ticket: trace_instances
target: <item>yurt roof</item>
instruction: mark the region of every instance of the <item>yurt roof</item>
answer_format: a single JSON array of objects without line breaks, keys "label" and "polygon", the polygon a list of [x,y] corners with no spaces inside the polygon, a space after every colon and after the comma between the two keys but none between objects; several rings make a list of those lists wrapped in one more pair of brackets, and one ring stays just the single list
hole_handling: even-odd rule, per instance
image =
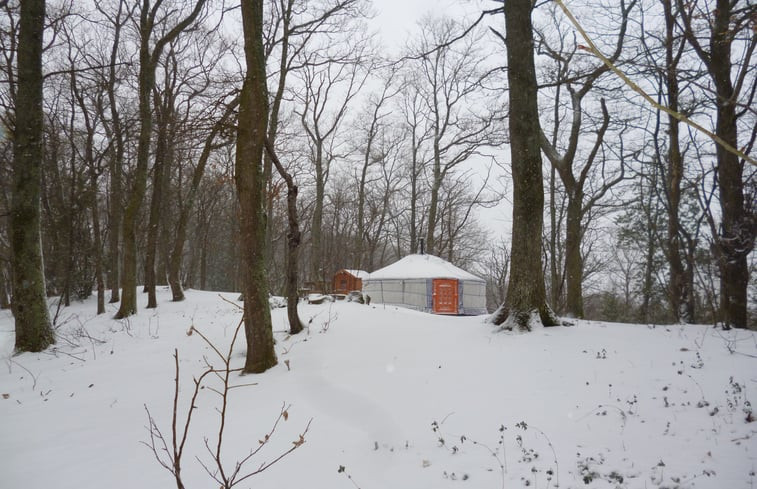
[{"label": "yurt roof", "polygon": [[390,279],[440,278],[449,278],[463,280],[477,281],[482,282],[482,279],[458,267],[443,259],[436,256],[425,254],[413,254],[407,256],[388,266],[370,273],[369,280]]}]

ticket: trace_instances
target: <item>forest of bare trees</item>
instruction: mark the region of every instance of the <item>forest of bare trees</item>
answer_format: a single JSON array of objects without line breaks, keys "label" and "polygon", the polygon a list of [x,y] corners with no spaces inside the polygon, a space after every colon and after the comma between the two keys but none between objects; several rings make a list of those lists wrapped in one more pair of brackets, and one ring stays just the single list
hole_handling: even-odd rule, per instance
[{"label": "forest of bare trees", "polygon": [[[170,287],[174,301],[184,300],[184,288],[243,291],[251,325],[264,322],[268,294],[295,296],[306,288],[328,292],[332,275],[341,268],[375,270],[421,248],[487,278],[489,309],[538,308],[546,324],[560,316],[623,321],[721,323],[727,327],[757,327],[754,240],[757,233],[757,187],[753,145],[757,136],[757,5],[751,0],[639,0],[570,2],[570,9],[607,60],[601,60],[556,2],[485,2],[478,22],[437,12],[425,15],[406,39],[381,39],[371,18],[381,3],[362,0],[263,1],[185,0],[0,1],[0,305],[33,322],[55,322],[59,309],[96,293],[98,312],[122,318],[159,305],[155,288]],[[50,319],[38,308],[17,308],[34,297],[51,299]],[[42,29],[40,74],[34,73],[34,29]],[[249,370],[264,370],[276,358],[249,359]],[[518,274],[536,282],[524,290]],[[27,129],[34,126],[42,132],[36,142]],[[289,316],[293,333],[300,325],[297,315]],[[491,219],[495,205],[504,219]],[[614,71],[624,72],[637,91]]]}]

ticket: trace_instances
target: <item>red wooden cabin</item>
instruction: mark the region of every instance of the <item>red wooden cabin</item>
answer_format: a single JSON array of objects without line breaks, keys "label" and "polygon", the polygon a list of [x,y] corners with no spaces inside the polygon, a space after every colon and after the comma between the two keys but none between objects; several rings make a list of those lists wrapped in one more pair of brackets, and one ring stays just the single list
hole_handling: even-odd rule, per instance
[{"label": "red wooden cabin", "polygon": [[368,276],[367,272],[360,270],[341,269],[333,276],[332,291],[336,294],[347,294],[352,291],[358,291],[362,290],[362,280]]}]

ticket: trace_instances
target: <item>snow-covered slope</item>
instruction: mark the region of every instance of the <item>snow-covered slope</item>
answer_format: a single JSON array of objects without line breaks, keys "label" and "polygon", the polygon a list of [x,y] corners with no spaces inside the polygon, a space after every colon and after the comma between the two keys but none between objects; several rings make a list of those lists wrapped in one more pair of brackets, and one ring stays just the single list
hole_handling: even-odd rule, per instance
[{"label": "snow-covered slope", "polygon": [[[246,465],[253,470],[293,446],[312,418],[304,444],[270,469],[238,486],[262,488],[541,488],[554,487],[627,488],[752,488],[757,481],[757,422],[746,422],[750,402],[757,400],[757,337],[746,331],[722,331],[704,326],[652,326],[579,322],[578,326],[537,330],[529,334],[499,333],[481,317],[439,317],[397,308],[340,303],[301,306],[301,316],[310,323],[309,331],[291,338],[285,332],[285,309],[273,310],[280,365],[262,375],[230,377],[234,384],[254,384],[231,390],[222,455],[228,469],[259,446],[284,405],[291,406],[262,450]],[[191,326],[226,351],[241,316],[232,295],[189,291],[185,303],[170,303],[168,291],[161,291],[158,310],[143,310],[126,322],[93,316],[94,303],[77,304],[61,313],[57,347],[43,353],[12,356],[13,324],[9,311],[0,311],[0,349],[4,363],[0,378],[0,487],[75,489],[175,487],[172,476],[156,462],[149,444],[147,408],[170,445],[174,376],[174,349],[178,349],[180,369],[179,417],[185,417],[195,377],[203,373],[205,358],[218,368],[222,364]],[[214,449],[221,398],[209,388],[200,391],[184,454],[182,474],[187,488],[217,487],[195,458],[212,463],[203,439]],[[241,367],[245,357],[241,337],[232,354],[232,367]],[[208,386],[218,390],[220,382],[215,378]]]}]

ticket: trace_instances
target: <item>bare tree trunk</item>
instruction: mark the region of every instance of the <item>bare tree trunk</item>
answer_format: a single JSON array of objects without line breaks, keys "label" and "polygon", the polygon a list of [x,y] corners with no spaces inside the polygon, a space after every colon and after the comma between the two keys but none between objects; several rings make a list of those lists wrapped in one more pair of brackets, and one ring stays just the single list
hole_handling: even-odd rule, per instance
[{"label": "bare tree trunk", "polygon": [[428,216],[426,239],[426,249],[429,254],[434,254],[437,252],[435,239],[438,207],[439,203],[439,190],[442,182],[441,169],[441,164],[439,152],[439,146],[438,137],[434,138],[434,158],[432,174],[432,179],[430,200]]},{"label": "bare tree trunk", "polygon": [[[680,147],[680,120],[668,114],[668,167],[666,183],[668,206],[667,204],[668,223],[665,247],[669,268],[669,298],[674,316],[678,321],[686,323],[693,321],[694,313],[693,295],[689,288],[688,276],[694,275],[686,273],[681,255],[681,228],[679,214],[681,195],[681,184],[684,172],[684,165]],[[676,53],[674,36],[677,22],[672,8],[673,0],[662,0],[666,27],[665,48],[665,82],[667,93],[667,105],[674,112],[679,112],[679,90],[677,66],[683,51],[683,42]]]},{"label": "bare tree trunk", "polygon": [[148,165],[152,128],[151,93],[155,78],[155,66],[152,61],[149,49],[149,40],[150,34],[147,19],[148,13],[147,9],[143,7],[141,25],[142,44],[140,48],[139,89],[139,108],[140,126],[137,151],[137,164],[131,179],[133,183],[128,198],[128,202],[122,217],[123,248],[122,267],[123,276],[122,281],[123,287],[120,307],[115,317],[121,319],[137,313],[137,221],[146,190],[146,186],[148,175]]},{"label": "bare tree trunk", "polygon": [[417,224],[418,190],[418,177],[419,173],[418,169],[419,165],[418,160],[418,148],[416,142],[415,135],[413,132],[412,153],[411,182],[410,211],[410,252],[414,254],[418,253],[419,249]]},{"label": "bare tree trunk", "polygon": [[164,94],[166,99],[159,103],[158,116],[158,130],[153,171],[153,184],[148,226],[144,268],[145,274],[145,282],[144,286],[148,296],[147,308],[157,308],[156,287],[156,260],[159,232],[164,195],[167,186],[165,180],[166,167],[170,164],[171,143],[170,136],[170,127],[173,108],[173,102],[170,94]]},{"label": "bare tree trunk", "polygon": [[[583,318],[583,266],[582,245],[584,224],[583,220],[588,210],[614,186],[624,178],[623,161],[621,161],[620,175],[605,179],[599,184],[587,185],[587,180],[603,144],[610,118],[604,99],[600,99],[602,117],[592,149],[582,164],[576,168],[577,154],[581,137],[581,129],[584,124],[582,102],[584,98],[594,87],[597,80],[610,70],[605,64],[600,63],[583,76],[575,76],[570,66],[576,47],[570,53],[563,53],[564,40],[560,39],[562,44],[556,51],[546,48],[557,64],[558,84],[554,110],[555,125],[551,143],[542,132],[540,143],[553,168],[557,170],[566,192],[567,204],[565,247],[565,257],[566,311],[571,317]],[[566,87],[570,97],[572,115],[569,127],[568,138],[561,155],[558,151],[557,139],[560,108],[560,93],[562,86]],[[619,3],[621,18],[614,52],[608,57],[613,62],[617,61],[621,55],[630,11],[636,5],[636,0],[632,0],[628,5],[622,0]]]},{"label": "bare tree trunk", "polygon": [[541,246],[544,202],[539,119],[533,47],[533,31],[531,19],[533,4],[530,0],[508,0],[504,6],[506,31],[509,91],[509,124],[513,186],[513,222],[510,276],[506,301],[491,318],[493,323],[529,331],[536,320],[546,326],[557,325],[558,321],[547,304],[543,273]]},{"label": "bare tree trunk", "polygon": [[159,2],[151,8],[149,0],[143,0],[140,15],[140,32],[141,38],[139,58],[139,107],[140,127],[137,150],[137,163],[133,177],[133,185],[123,217],[123,237],[124,241],[123,262],[123,287],[121,304],[116,319],[124,318],[137,313],[136,289],[137,261],[137,247],[136,238],[138,214],[146,191],[150,145],[153,121],[151,107],[151,95],[155,82],[155,73],[158,61],[165,46],[177,37],[194,22],[203,8],[206,0],[196,0],[193,11],[152,45],[150,40],[158,10]]},{"label": "bare tree trunk", "polygon": [[[92,215],[93,250],[95,265],[95,280],[97,291],[97,315],[105,313],[105,290],[103,256],[102,235],[98,197],[98,181],[102,172],[101,161],[96,161],[94,148],[95,128],[89,113],[85,99],[78,86],[76,73],[72,71],[71,76],[71,84],[72,92],[79,106],[86,130],[87,135],[84,152],[84,159],[88,168],[89,186],[83,208],[89,207]],[[97,107],[100,112],[102,107]]]},{"label": "bare tree trunk", "polygon": [[97,184],[98,176],[96,172],[92,169],[91,174],[90,192],[92,197],[90,202],[92,215],[93,224],[95,263],[95,279],[97,291],[97,314],[105,314],[105,283],[103,277],[103,258],[102,241],[100,219],[97,196]]},{"label": "bare tree trunk", "polygon": [[164,191],[163,184],[166,161],[165,162],[167,148],[166,147],[165,135],[159,136],[159,140],[157,144],[155,161],[153,169],[153,185],[149,216],[145,254],[145,262],[144,266],[145,278],[144,288],[148,295],[148,302],[146,308],[157,308],[156,287],[156,272],[155,268],[158,240],[158,234],[160,223],[160,213]]},{"label": "bare tree trunk", "polygon": [[322,280],[323,270],[323,260],[322,241],[323,211],[325,195],[325,188],[326,178],[323,166],[323,155],[322,142],[317,140],[316,145],[315,163],[316,191],[312,218],[311,233],[311,280],[319,284]]},{"label": "bare tree trunk", "polygon": [[16,105],[13,152],[13,181],[10,226],[13,274],[13,297],[12,308],[15,319],[15,351],[42,351],[55,342],[47,307],[43,259],[41,247],[40,221],[41,166],[43,159],[43,140],[42,47],[45,18],[45,0],[26,0],[21,4],[18,52],[18,87]]},{"label": "bare tree trunk", "polygon": [[[717,145],[718,176],[722,214],[722,228],[719,240],[724,255],[723,278],[725,294],[722,299],[726,325],[735,327],[747,328],[747,290],[749,282],[749,273],[747,257],[753,247],[755,228],[755,224],[746,213],[744,207],[743,180],[743,166],[737,155],[724,149],[721,145]],[[716,134],[734,148],[738,148],[736,104],[734,89],[731,82],[731,42],[726,40],[732,36],[729,27],[731,20],[731,2],[727,0],[718,0],[715,15],[715,25],[711,42],[711,60],[710,67],[717,94],[717,111]]]},{"label": "bare tree trunk", "polygon": [[241,272],[243,283],[245,333],[247,341],[247,354],[244,371],[252,373],[264,372],[277,364],[270,313],[265,265],[266,226],[265,215],[263,156],[268,115],[268,105],[265,63],[262,40],[263,36],[263,13],[262,2],[250,2],[242,0],[241,6],[245,44],[244,48],[247,70],[240,98],[235,175],[237,191],[240,207],[240,232],[242,247],[242,263]]},{"label": "bare tree trunk", "polygon": [[123,209],[123,194],[122,175],[125,151],[124,132],[122,128],[116,97],[116,85],[117,81],[116,66],[120,41],[121,30],[123,23],[122,17],[125,0],[119,0],[117,13],[113,23],[114,29],[114,38],[111,50],[110,63],[108,70],[107,86],[108,100],[112,130],[111,136],[114,140],[114,146],[109,163],[110,187],[109,231],[108,252],[108,287],[111,291],[110,303],[120,302],[120,244]]},{"label": "bare tree trunk", "polygon": [[549,182],[550,186],[550,251],[549,263],[550,271],[550,300],[552,305],[558,312],[562,310],[563,284],[562,274],[560,272],[562,265],[558,252],[559,232],[560,232],[558,223],[562,221],[558,219],[556,198],[557,194],[556,189],[556,171],[553,165],[550,169],[550,178]]},{"label": "bare tree trunk", "polygon": [[4,266],[0,265],[0,310],[5,309],[9,309],[11,306],[10,297],[8,292],[7,279],[5,273]]},{"label": "bare tree trunk", "polygon": [[[733,148],[739,148],[737,121],[740,116],[736,110],[740,91],[750,85],[743,83],[747,70],[751,69],[751,60],[757,40],[750,32],[753,26],[753,9],[737,7],[737,3],[730,0],[717,0],[709,16],[709,53],[700,43],[701,33],[694,32],[692,24],[701,15],[703,2],[686,2],[678,0],[679,13],[685,27],[687,39],[706,66],[715,89],[716,125],[714,133]],[[749,271],[747,257],[753,248],[757,226],[755,218],[745,206],[743,172],[743,163],[736,154],[716,143],[717,172],[722,216],[718,244],[722,254],[721,303],[726,327],[747,328],[747,290],[749,283]],[[743,52],[742,65],[735,70],[731,54],[733,41],[739,37],[739,32],[734,29],[746,30]],[[735,71],[736,85],[731,77]],[[752,86],[750,98],[755,94]]]},{"label": "bare tree trunk", "polygon": [[297,203],[298,187],[291,176],[282,165],[275,153],[272,143],[267,139],[266,144],[267,153],[275,165],[280,175],[285,181],[287,185],[287,208],[289,229],[287,235],[286,282],[287,306],[287,313],[290,326],[290,334],[297,334],[304,329],[298,314],[298,266],[297,262],[298,250],[301,240],[297,210]]},{"label": "bare tree trunk", "polygon": [[[185,298],[182,287],[180,275],[189,218],[196,200],[199,187],[212,151],[215,139],[228,122],[239,102],[239,98],[234,98],[228,105],[223,115],[212,128],[205,141],[202,152],[193,173],[189,189],[180,207],[179,216],[168,268],[168,278],[172,293],[172,301],[181,301]],[[203,280],[202,289],[205,284]]]},{"label": "bare tree trunk", "polygon": [[568,200],[566,220],[566,230],[565,245],[566,249],[565,262],[565,269],[567,290],[566,299],[566,309],[571,316],[577,318],[583,318],[583,299],[582,294],[583,272],[583,260],[581,252],[582,232],[582,211],[583,195],[577,188]]}]

